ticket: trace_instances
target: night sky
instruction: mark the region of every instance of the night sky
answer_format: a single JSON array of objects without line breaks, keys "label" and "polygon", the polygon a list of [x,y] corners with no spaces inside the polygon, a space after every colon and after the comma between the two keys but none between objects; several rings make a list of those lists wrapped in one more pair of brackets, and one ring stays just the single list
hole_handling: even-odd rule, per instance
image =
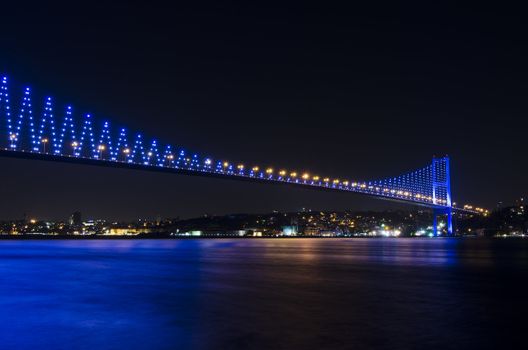
[{"label": "night sky", "polygon": [[[452,161],[452,186],[455,201],[493,208],[499,200],[508,203],[528,192],[526,150],[527,124],[528,60],[524,12],[513,8],[446,8],[444,4],[428,7],[387,7],[379,3],[372,8],[326,6],[325,2],[272,5],[267,2],[246,2],[238,5],[198,1],[193,6],[141,4],[115,2],[58,5],[6,2],[0,6],[0,72],[10,76],[12,97],[21,94],[13,87],[31,85],[35,97],[54,96],[58,105],[73,104],[76,112],[90,113],[99,120],[105,119],[205,156],[264,166],[269,165],[355,180],[385,178],[427,165],[433,155],[449,154]],[[188,216],[277,210],[322,209],[377,209],[391,207],[388,203],[352,194],[335,194],[279,186],[100,167],[0,158],[0,219],[22,218],[23,214],[38,218],[65,219],[73,210],[81,210],[84,217],[119,219]]]}]

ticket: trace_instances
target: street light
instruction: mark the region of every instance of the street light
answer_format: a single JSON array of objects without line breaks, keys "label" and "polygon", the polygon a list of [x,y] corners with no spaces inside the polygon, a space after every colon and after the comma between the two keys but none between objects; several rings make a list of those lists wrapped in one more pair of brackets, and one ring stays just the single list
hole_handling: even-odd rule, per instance
[{"label": "street light", "polygon": [[102,144],[98,146],[99,154],[99,158],[102,159],[103,157],[103,152],[106,148],[104,144],[103,146]]},{"label": "street light", "polygon": [[46,153],[46,144],[48,143],[48,139],[47,138],[43,138],[42,137],[41,142],[43,145],[43,153]]},{"label": "street light", "polygon": [[124,160],[125,161],[126,161],[130,153],[130,149],[129,148],[125,148],[124,150],[123,148]]},{"label": "street light", "polygon": [[73,154],[74,156],[78,155],[76,153],[77,148],[79,145],[79,143],[75,141],[74,140],[71,144],[71,145],[73,149]]},{"label": "street light", "polygon": [[171,163],[174,158],[174,155],[172,154],[168,154],[166,158],[167,158],[168,162],[168,166],[170,166]]},{"label": "street light", "polygon": [[17,138],[16,134],[13,133],[9,135],[11,136],[9,137],[11,142],[11,148],[15,148],[15,144],[14,144]]}]

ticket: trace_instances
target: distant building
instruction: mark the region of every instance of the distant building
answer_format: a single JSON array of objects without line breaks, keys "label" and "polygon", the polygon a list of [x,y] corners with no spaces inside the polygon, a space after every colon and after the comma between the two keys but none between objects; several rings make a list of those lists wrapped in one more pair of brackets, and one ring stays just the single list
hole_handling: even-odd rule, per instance
[{"label": "distant building", "polygon": [[82,225],[82,217],[81,212],[77,211],[70,216],[69,220],[69,224],[73,226],[78,226]]},{"label": "distant building", "polygon": [[293,236],[297,235],[298,229],[297,231],[297,226],[293,225],[289,226],[283,226],[282,229],[282,235],[289,236]]},{"label": "distant building", "polygon": [[317,227],[306,227],[304,230],[304,235],[309,236],[318,236],[320,233],[320,229]]},{"label": "distant building", "polygon": [[134,235],[151,233],[155,232],[152,229],[148,228],[138,227],[113,227],[106,230],[105,230],[104,234],[107,235]]}]

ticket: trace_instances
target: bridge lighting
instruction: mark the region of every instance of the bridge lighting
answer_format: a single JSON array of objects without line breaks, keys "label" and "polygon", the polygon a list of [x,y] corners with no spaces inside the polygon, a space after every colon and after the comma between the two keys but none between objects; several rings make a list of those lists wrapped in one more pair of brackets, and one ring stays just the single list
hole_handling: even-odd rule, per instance
[{"label": "bridge lighting", "polygon": [[[94,160],[103,158],[103,152],[108,148],[110,160],[117,160],[121,151],[126,161],[132,163],[163,167],[174,159],[174,166],[179,168],[183,165],[190,170],[199,170],[203,164],[196,154],[189,158],[183,150],[173,156],[170,146],[166,146],[164,153],[159,153],[158,143],[154,140],[149,148],[145,147],[142,136],[138,134],[132,144],[128,144],[125,128],[121,129],[116,143],[113,144],[109,122],[104,122],[101,128],[97,128],[97,137],[90,115],[83,116],[78,125],[73,120],[70,106],[68,106],[60,126],[56,125],[52,109],[52,99],[48,97],[44,100],[43,112],[35,123],[32,114],[31,93],[29,88],[25,89],[18,118],[12,121],[8,104],[7,78],[4,77],[0,84],[0,98],[7,128],[4,128],[4,137],[12,150],[43,152],[46,153],[47,143],[51,144],[53,154],[61,155],[65,145],[70,144],[73,149],[73,156],[84,156]],[[429,205],[438,205],[447,206],[451,194],[449,182],[433,181],[433,177],[442,178],[449,178],[449,158],[434,158],[432,164],[405,175],[372,182],[356,182],[342,181],[325,177],[322,184],[319,176],[311,176],[304,172],[299,174],[305,184],[307,180],[327,187],[332,183],[334,188],[340,188],[374,195],[411,200]],[[297,172],[284,170],[276,172],[280,177],[273,177],[274,171],[271,167],[260,170],[258,166],[254,166],[248,176],[271,180],[299,182]],[[235,175],[234,166],[227,162],[213,161],[207,157],[204,161],[203,169],[213,172]],[[489,213],[485,209],[466,204],[463,209],[476,213],[483,214]],[[245,169],[242,163],[235,167],[242,173]],[[435,193],[435,198],[430,197],[429,193]],[[157,161],[151,163],[151,156]]]}]

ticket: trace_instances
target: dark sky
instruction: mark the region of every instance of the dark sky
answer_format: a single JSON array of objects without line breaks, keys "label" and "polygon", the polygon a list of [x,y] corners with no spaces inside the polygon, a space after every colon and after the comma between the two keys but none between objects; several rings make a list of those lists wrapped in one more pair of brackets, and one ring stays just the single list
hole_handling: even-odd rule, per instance
[{"label": "dark sky", "polygon": [[[0,72],[8,74],[14,83],[32,85],[36,96],[50,94],[60,101],[73,104],[76,111],[91,112],[95,118],[107,119],[156,138],[216,158],[309,171],[348,179],[373,179],[391,176],[426,165],[434,154],[450,154],[452,161],[453,196],[458,203],[469,202],[492,208],[498,201],[510,202],[528,192],[526,151],[527,147],[527,48],[525,19],[521,9],[489,7],[447,8],[444,4],[408,7],[384,6],[381,2],[370,8],[340,7],[322,2],[272,5],[268,2],[247,1],[240,4],[196,1],[186,5],[122,2],[52,4],[10,1],[1,4],[0,45]],[[385,203],[351,194],[334,194],[283,187],[135,171],[1,158],[0,163],[0,219],[21,217],[24,213],[41,218],[64,218],[74,210],[81,210],[85,217],[119,218],[192,216],[204,213],[267,212],[272,210],[381,208]]]}]

